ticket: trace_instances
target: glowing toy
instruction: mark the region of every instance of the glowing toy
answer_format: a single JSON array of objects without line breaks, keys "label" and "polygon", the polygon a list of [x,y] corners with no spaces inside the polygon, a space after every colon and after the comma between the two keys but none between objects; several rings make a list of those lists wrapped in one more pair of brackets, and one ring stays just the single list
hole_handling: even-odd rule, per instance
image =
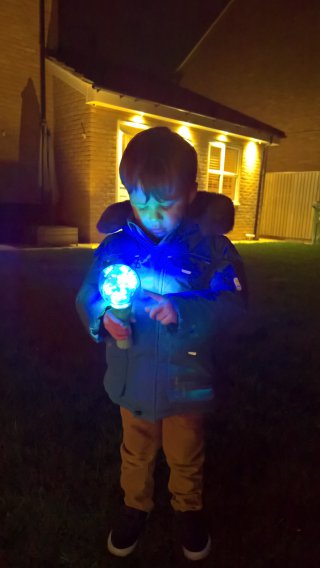
[{"label": "glowing toy", "polygon": [[[111,307],[112,313],[127,325],[129,325],[132,303],[132,299],[140,285],[140,281],[136,272],[128,266],[123,264],[114,264],[105,268],[101,273],[99,281],[99,291],[104,300],[106,300]],[[131,345],[131,339],[129,336],[126,340],[117,340],[117,346],[121,349],[128,349]]]}]

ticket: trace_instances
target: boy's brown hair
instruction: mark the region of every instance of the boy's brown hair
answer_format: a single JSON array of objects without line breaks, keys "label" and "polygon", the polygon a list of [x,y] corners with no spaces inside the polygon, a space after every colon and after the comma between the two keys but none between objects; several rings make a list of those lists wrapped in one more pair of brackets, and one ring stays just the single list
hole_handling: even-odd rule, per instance
[{"label": "boy's brown hair", "polygon": [[179,135],[164,127],[155,127],[140,132],[130,140],[123,154],[119,169],[120,177],[129,194],[139,187],[143,190],[147,197],[151,194],[160,201],[169,200],[174,197],[188,196],[195,186],[197,171],[197,154],[193,147]]}]

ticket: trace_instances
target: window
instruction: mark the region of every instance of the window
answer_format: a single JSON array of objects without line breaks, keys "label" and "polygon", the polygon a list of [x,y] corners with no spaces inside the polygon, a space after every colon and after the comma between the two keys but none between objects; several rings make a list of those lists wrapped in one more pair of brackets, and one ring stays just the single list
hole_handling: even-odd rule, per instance
[{"label": "window", "polygon": [[218,142],[214,142],[209,144],[208,188],[206,189],[210,192],[222,193],[232,199],[236,204],[238,201],[239,169],[239,159],[240,151],[238,148],[227,146],[223,143]]},{"label": "window", "polygon": [[[148,127],[145,125],[139,124],[135,125],[134,123],[127,122],[123,122],[119,124],[118,135],[118,167],[119,169],[120,162],[125,149],[131,139],[137,134]],[[118,172],[118,184],[117,201],[123,201],[128,199],[128,194],[126,189],[122,183]]]}]

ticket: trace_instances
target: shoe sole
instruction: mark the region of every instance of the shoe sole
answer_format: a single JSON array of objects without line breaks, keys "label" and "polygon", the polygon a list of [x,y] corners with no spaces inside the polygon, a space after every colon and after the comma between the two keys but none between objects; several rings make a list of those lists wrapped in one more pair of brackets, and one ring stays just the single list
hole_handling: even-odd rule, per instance
[{"label": "shoe sole", "polygon": [[107,545],[108,551],[115,556],[120,557],[125,557],[131,554],[137,546],[138,540],[132,545],[130,547],[124,548],[117,548],[113,545],[112,540],[112,531],[111,531],[108,536]]},{"label": "shoe sole", "polygon": [[201,560],[208,556],[211,550],[211,538],[209,535],[208,541],[205,548],[200,551],[194,552],[189,550],[184,547],[182,547],[184,556],[189,560],[194,561]]}]

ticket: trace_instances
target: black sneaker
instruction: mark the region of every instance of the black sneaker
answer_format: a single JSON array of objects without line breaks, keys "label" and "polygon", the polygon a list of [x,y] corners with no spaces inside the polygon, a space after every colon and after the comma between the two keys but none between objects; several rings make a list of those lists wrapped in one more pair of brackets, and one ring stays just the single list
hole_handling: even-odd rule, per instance
[{"label": "black sneaker", "polygon": [[211,539],[206,524],[202,510],[196,511],[191,510],[184,512],[176,511],[176,516],[178,527],[178,531],[184,555],[187,559],[196,561],[197,560],[201,560],[209,555],[211,548]]},{"label": "black sneaker", "polygon": [[145,526],[146,521],[150,513],[133,508],[124,505],[121,509],[118,516],[115,520],[114,525],[108,536],[107,547],[110,553],[119,557],[124,557],[132,553],[136,546],[137,545],[138,539]]}]

